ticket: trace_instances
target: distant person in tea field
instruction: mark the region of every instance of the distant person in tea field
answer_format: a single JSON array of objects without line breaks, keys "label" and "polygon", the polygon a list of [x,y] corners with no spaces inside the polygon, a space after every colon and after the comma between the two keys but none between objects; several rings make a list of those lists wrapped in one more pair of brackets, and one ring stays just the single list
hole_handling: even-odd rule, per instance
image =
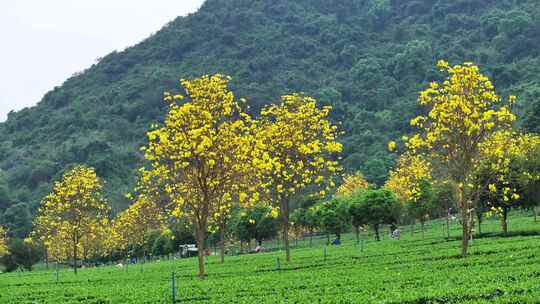
[{"label": "distant person in tea field", "polygon": [[398,227],[396,230],[394,230],[392,237],[395,239],[399,240],[400,238],[400,231]]},{"label": "distant person in tea field", "polygon": [[389,228],[390,228],[390,233],[392,236],[392,234],[397,227],[395,223],[392,223]]},{"label": "distant person in tea field", "polygon": [[400,231],[398,227],[394,224],[392,224],[391,227],[391,238],[399,240],[400,238]]}]

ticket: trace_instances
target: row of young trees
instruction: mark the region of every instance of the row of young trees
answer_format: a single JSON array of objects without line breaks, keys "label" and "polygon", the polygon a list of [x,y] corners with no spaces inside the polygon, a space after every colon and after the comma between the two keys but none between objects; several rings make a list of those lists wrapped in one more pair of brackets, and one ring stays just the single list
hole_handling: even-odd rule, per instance
[{"label": "row of young trees", "polygon": [[109,216],[109,207],[101,193],[103,184],[91,167],[77,166],[68,172],[54,185],[53,192],[44,199],[35,222],[32,240],[38,241],[45,247],[47,255],[61,261],[72,260],[76,272],[78,259],[101,254],[110,254],[114,250],[142,244],[148,229],[166,230],[164,223],[171,218],[184,219],[192,224],[198,248],[199,276],[205,277],[204,261],[205,241],[209,230],[218,229],[222,231],[222,258],[225,224],[235,208],[251,209],[257,206],[268,206],[281,215],[286,259],[290,261],[289,238],[289,209],[291,197],[299,191],[312,187],[324,195],[326,188],[333,186],[332,176],[340,169],[337,160],[342,145],[337,142],[338,130],[328,119],[331,107],[318,107],[315,100],[301,94],[285,95],[280,103],[264,108],[256,121],[245,112],[245,99],[238,100],[228,88],[230,77],[214,75],[181,82],[187,97],[166,92],[164,98],[170,107],[162,126],[155,126],[148,134],[148,144],[142,150],[148,162],[140,171],[140,180],[135,190],[129,196],[135,203],[112,220]]},{"label": "row of young trees", "polygon": [[329,234],[335,234],[338,240],[352,225],[358,242],[360,229],[366,226],[372,226],[375,232],[376,239],[380,241],[380,227],[384,224],[394,224],[399,222],[400,212],[401,208],[394,194],[386,188],[376,189],[369,185],[360,172],[354,174],[345,176],[342,185],[337,189],[336,193],[331,199],[313,202],[313,204],[297,208],[292,215],[295,228],[301,230],[301,229],[312,234],[316,230],[326,231],[329,243]]}]

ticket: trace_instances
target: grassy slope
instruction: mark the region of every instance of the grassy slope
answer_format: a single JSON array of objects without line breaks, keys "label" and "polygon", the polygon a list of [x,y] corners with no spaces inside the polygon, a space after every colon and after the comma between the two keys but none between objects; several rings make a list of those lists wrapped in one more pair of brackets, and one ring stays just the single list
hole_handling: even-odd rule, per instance
[{"label": "grassy slope", "polygon": [[[540,223],[534,223],[531,217],[520,216],[510,219],[511,230],[526,232],[512,237],[487,237],[474,240],[469,258],[461,259],[457,257],[459,240],[444,240],[442,222],[430,222],[426,239],[421,241],[419,232],[411,238],[408,228],[404,228],[402,241],[384,240],[380,242],[367,240],[363,253],[347,235],[343,246],[327,248],[328,258],[324,259],[324,246],[320,243],[311,248],[300,248],[293,251],[293,262],[289,264],[281,263],[281,271],[276,271],[276,258],[284,256],[279,252],[229,257],[224,265],[219,264],[216,257],[210,257],[208,263],[209,278],[201,282],[194,277],[196,259],[157,262],[145,264],[143,274],[138,266],[129,266],[128,270],[111,267],[106,267],[82,270],[76,277],[70,270],[61,270],[59,283],[55,283],[54,272],[43,270],[21,274],[0,274],[0,303],[171,303],[171,271],[175,271],[177,275],[177,299],[183,303],[433,303],[535,303],[540,296],[540,258],[538,251],[540,237],[537,233]],[[492,220],[485,223],[484,232],[499,232],[499,220]],[[456,237],[459,233],[458,226],[454,224],[452,234]]]}]

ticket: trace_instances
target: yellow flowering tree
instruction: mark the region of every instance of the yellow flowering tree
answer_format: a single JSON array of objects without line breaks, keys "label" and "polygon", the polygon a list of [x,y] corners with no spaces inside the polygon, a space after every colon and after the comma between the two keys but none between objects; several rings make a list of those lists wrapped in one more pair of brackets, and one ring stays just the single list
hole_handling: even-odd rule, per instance
[{"label": "yellow flowering tree", "polygon": [[241,110],[241,103],[235,99],[234,94],[227,88],[230,78],[220,75],[212,75],[190,80],[181,81],[189,100],[182,102],[183,96],[165,93],[165,100],[170,105],[163,126],[148,132],[149,143],[143,150],[146,158],[150,163],[150,168],[143,175],[143,183],[157,183],[169,202],[168,206],[173,216],[187,218],[193,225],[196,236],[199,255],[199,277],[205,277],[204,261],[205,241],[208,229],[223,213],[228,213],[233,206],[233,202],[238,202],[244,207],[252,205],[256,200],[256,195],[250,195],[256,187],[252,174],[251,158],[253,125],[250,117]]},{"label": "yellow flowering tree", "polygon": [[425,151],[432,157],[440,169],[440,174],[446,174],[457,186],[457,203],[462,219],[462,257],[467,255],[469,241],[472,204],[471,192],[467,189],[472,178],[472,174],[480,159],[480,144],[497,130],[510,127],[515,118],[508,106],[516,100],[512,95],[506,103],[495,93],[493,85],[489,79],[481,73],[476,65],[469,63],[462,65],[450,66],[446,61],[439,61],[438,67],[449,75],[441,84],[436,82],[431,83],[430,87],[420,93],[419,104],[428,108],[428,114],[419,116],[411,120],[411,125],[418,128],[419,132],[407,140],[407,147],[413,151]]},{"label": "yellow flowering tree", "polygon": [[0,258],[8,253],[7,240],[7,234],[5,229],[1,226],[0,227]]},{"label": "yellow flowering tree", "polygon": [[365,179],[361,172],[357,172],[354,174],[345,176],[342,183],[336,191],[336,194],[340,196],[349,196],[361,189],[369,189],[369,183]]},{"label": "yellow flowering tree", "polygon": [[495,133],[480,145],[480,151],[482,156],[482,160],[476,171],[476,182],[474,183],[475,197],[475,202],[479,205],[483,205],[481,210],[488,209],[489,212],[501,216],[501,225],[503,233],[507,233],[508,227],[508,212],[511,207],[519,203],[521,196],[522,189],[521,184],[528,183],[538,178],[534,176],[524,168],[520,168],[515,162],[520,158],[528,158],[540,145],[540,136],[533,134],[523,134],[509,130],[503,130]]},{"label": "yellow flowering tree", "polygon": [[151,199],[144,193],[141,193],[136,199],[134,203],[130,205],[127,209],[123,211],[113,220],[111,236],[114,240],[115,248],[124,250],[130,247],[139,248],[143,246],[145,242],[145,237],[149,231],[155,230],[164,231],[166,230],[165,223],[165,217],[161,208]]},{"label": "yellow flowering tree", "polygon": [[94,169],[83,165],[77,165],[63,175],[62,180],[55,182],[52,192],[43,199],[35,221],[35,225],[33,235],[42,241],[48,253],[57,258],[57,260],[72,258],[74,271],[77,274],[77,261],[80,257],[86,258],[91,254],[99,253],[104,234],[104,227],[108,226],[108,216],[109,208],[101,193],[103,184],[96,174]]},{"label": "yellow flowering tree", "polygon": [[398,160],[397,165],[394,169],[390,171],[389,178],[385,184],[385,188],[389,189],[396,195],[398,202],[408,210],[413,220],[411,232],[414,233],[415,220],[419,220],[422,227],[422,236],[424,236],[424,224],[429,214],[433,209],[431,196],[431,184],[433,180],[431,164],[424,157],[420,155],[407,152],[400,156]]},{"label": "yellow flowering tree", "polygon": [[423,157],[421,155],[409,153],[404,153],[398,160],[396,167],[390,171],[388,180],[386,181],[384,186],[395,194],[398,200],[401,204],[405,204],[407,202],[417,200],[421,193],[420,182],[423,180],[432,181],[432,168],[430,163]]},{"label": "yellow flowering tree", "polygon": [[[280,103],[268,106],[261,111],[261,120],[256,135],[255,156],[253,162],[263,184],[267,189],[273,203],[279,207],[282,219],[283,233],[283,242],[286,253],[286,260],[290,262],[289,237],[289,201],[294,194],[310,185],[316,184],[321,185],[340,168],[334,156],[342,151],[342,146],[337,141],[337,126],[333,125],[327,118],[332,108],[326,107],[319,108],[315,99],[298,94],[283,96]],[[320,194],[324,196],[326,193],[323,189]],[[327,183],[333,186],[332,182]]]}]

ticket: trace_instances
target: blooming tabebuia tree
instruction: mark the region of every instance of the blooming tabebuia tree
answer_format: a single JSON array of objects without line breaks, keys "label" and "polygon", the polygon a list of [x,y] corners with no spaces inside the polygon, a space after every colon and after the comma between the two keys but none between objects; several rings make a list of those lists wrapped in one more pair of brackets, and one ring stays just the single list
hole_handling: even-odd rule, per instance
[{"label": "blooming tabebuia tree", "polygon": [[337,239],[341,239],[341,234],[345,232],[350,225],[351,217],[349,211],[349,202],[347,198],[337,196],[327,201],[323,201],[316,204],[309,209],[317,220],[320,228],[326,231],[328,237],[330,233],[335,234]]},{"label": "blooming tabebuia tree", "polygon": [[396,194],[397,199],[405,208],[413,220],[413,227],[412,231],[414,232],[414,221],[418,220],[421,224],[422,230],[422,236],[424,236],[424,224],[433,208],[431,184],[433,180],[432,173],[432,166],[423,156],[408,152],[400,156],[395,168],[390,172],[389,177],[385,184],[385,188],[389,189]]},{"label": "blooming tabebuia tree", "polygon": [[428,115],[415,117],[410,124],[418,128],[419,132],[407,140],[407,147],[414,152],[427,152],[440,169],[440,173],[445,175],[457,185],[457,203],[462,219],[462,256],[466,256],[469,242],[472,202],[471,193],[468,188],[473,177],[473,173],[481,159],[480,145],[495,132],[500,129],[509,128],[516,117],[511,113],[509,105],[517,100],[514,96],[510,96],[508,102],[504,102],[494,91],[494,87],[490,80],[480,72],[478,67],[470,62],[463,65],[450,66],[446,61],[439,61],[438,67],[449,75],[442,83],[432,82],[429,88],[420,93],[419,101],[420,105],[427,107]]},{"label": "blooming tabebuia tree", "polygon": [[394,192],[401,204],[405,204],[408,202],[415,201],[420,197],[422,193],[420,185],[421,181],[432,181],[432,166],[423,156],[410,153],[404,153],[398,160],[397,165],[394,169],[390,171],[389,178],[385,184],[385,188],[386,188]]},{"label": "blooming tabebuia tree", "polygon": [[188,218],[194,226],[199,254],[199,277],[205,277],[204,260],[205,240],[209,225],[214,224],[224,214],[228,214],[236,202],[247,208],[257,202],[257,182],[253,177],[251,164],[253,159],[252,135],[254,126],[249,116],[242,111],[240,102],[235,99],[234,94],[227,88],[230,78],[220,75],[212,75],[190,80],[180,81],[187,94],[187,101],[182,102],[184,96],[165,93],[165,101],[170,105],[163,126],[148,132],[149,143],[143,150],[146,158],[150,163],[150,168],[142,173],[142,184],[159,184],[147,192],[152,195],[162,195],[167,197],[172,216]]},{"label": "blooming tabebuia tree", "polygon": [[[283,225],[283,238],[287,261],[290,261],[289,238],[289,202],[294,194],[310,185],[322,185],[326,180],[328,185],[333,186],[333,182],[328,178],[340,169],[335,157],[343,150],[341,144],[337,142],[338,131],[336,126],[331,123],[328,118],[331,108],[327,107],[318,108],[316,100],[310,97],[298,94],[291,95],[283,96],[280,103],[268,106],[262,110],[260,122],[256,134],[255,157],[253,161],[263,185],[267,190],[272,200],[280,209]],[[326,193],[324,189],[320,193],[323,197]]]},{"label": "blooming tabebuia tree", "polygon": [[81,165],[77,165],[63,175],[62,180],[55,182],[52,192],[43,199],[37,216],[34,223],[33,240],[40,240],[49,254],[59,260],[72,259],[75,273],[77,272],[77,260],[81,257],[85,259],[91,255],[97,255],[102,249],[105,229],[108,225],[109,206],[101,194],[103,184],[93,168]]},{"label": "blooming tabebuia tree", "polygon": [[141,193],[135,200],[135,202],[122,212],[113,220],[112,225],[111,238],[114,239],[114,248],[121,249],[125,249],[130,246],[139,248],[143,246],[145,242],[145,237],[151,230],[166,231],[165,222],[165,217],[161,208],[156,204],[154,200],[150,199],[145,193]]},{"label": "blooming tabebuia tree", "polygon": [[349,196],[361,189],[369,189],[369,183],[365,179],[361,172],[357,172],[354,174],[345,176],[342,183],[336,191],[336,194],[340,196]]},{"label": "blooming tabebuia tree", "polygon": [[503,233],[507,233],[507,217],[509,209],[514,205],[519,204],[523,190],[521,185],[532,182],[538,178],[532,174],[525,168],[521,168],[515,162],[521,158],[528,158],[540,145],[540,136],[533,134],[523,134],[509,130],[503,130],[493,134],[485,141],[480,146],[480,151],[482,156],[482,160],[476,171],[476,180],[474,184],[474,188],[476,196],[474,200],[478,203],[483,203],[490,212],[500,215]]}]

